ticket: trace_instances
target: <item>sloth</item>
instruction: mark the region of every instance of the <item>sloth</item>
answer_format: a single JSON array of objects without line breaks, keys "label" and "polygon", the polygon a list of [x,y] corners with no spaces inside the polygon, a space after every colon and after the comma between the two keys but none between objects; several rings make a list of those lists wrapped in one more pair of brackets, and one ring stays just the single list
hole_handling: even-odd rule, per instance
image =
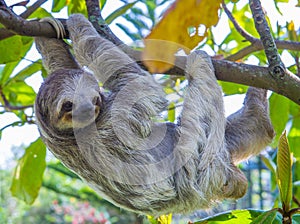
[{"label": "sloth", "polygon": [[[111,42],[101,37],[84,15],[74,14],[67,20],[67,27],[72,44],[74,56],[65,42],[54,38],[36,37],[35,41],[49,75],[39,89],[35,104],[36,121],[42,138],[48,149],[67,167],[76,173],[103,198],[122,208],[141,214],[157,216],[170,213],[187,213],[199,209],[208,208],[220,201],[228,198],[237,199],[243,196],[247,189],[247,179],[235,165],[240,162],[260,153],[272,140],[274,133],[269,117],[268,104],[266,90],[249,87],[242,109],[225,118],[222,91],[215,76],[212,62],[209,56],[202,51],[195,51],[187,56],[185,75],[188,81],[183,108],[177,122],[159,122],[159,115],[166,107],[168,103],[162,88],[149,73],[140,68],[138,64]],[[51,24],[56,26],[58,33],[59,21],[52,21]]]}]

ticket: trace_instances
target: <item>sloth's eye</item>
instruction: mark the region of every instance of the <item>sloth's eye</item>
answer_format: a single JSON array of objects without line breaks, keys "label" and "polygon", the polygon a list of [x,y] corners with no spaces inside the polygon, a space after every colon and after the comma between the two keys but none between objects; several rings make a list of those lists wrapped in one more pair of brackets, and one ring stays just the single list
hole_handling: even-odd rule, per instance
[{"label": "sloth's eye", "polygon": [[69,101],[65,101],[67,102],[63,103],[62,108],[63,111],[68,112],[72,111],[73,103]]},{"label": "sloth's eye", "polygon": [[100,106],[101,100],[100,102],[100,97],[96,96],[98,97],[94,97],[92,101],[93,105],[97,105]]}]

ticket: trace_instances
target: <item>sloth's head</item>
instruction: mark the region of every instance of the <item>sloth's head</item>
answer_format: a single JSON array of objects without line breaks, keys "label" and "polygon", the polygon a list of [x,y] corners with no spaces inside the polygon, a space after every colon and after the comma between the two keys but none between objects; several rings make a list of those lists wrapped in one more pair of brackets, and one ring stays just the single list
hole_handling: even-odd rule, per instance
[{"label": "sloth's head", "polygon": [[95,121],[100,112],[102,99],[101,100],[100,89],[97,81],[92,74],[89,73],[80,69],[64,69],[56,71],[49,76],[41,86],[36,99],[35,106],[35,111],[38,123],[48,129],[50,128],[62,131],[70,129],[79,129],[85,127]]}]

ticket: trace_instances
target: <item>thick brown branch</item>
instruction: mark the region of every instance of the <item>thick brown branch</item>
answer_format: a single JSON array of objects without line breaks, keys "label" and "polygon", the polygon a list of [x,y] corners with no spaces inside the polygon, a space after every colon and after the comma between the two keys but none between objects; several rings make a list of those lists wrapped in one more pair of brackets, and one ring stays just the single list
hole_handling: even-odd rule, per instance
[{"label": "thick brown branch", "polygon": [[[276,80],[270,75],[269,68],[265,67],[258,66],[232,62],[225,60],[213,60],[213,64],[215,69],[215,73],[218,80],[230,82],[252,86],[271,90],[281,95],[285,96],[296,103],[300,105],[300,78],[297,76],[289,72],[284,76],[282,80]],[[175,66],[173,68],[166,72],[166,74],[179,75],[183,75],[186,62],[186,56],[176,56]],[[136,51],[133,57],[136,61],[141,61],[141,52]]]},{"label": "thick brown branch", "polygon": [[22,18],[13,13],[9,8],[0,6],[0,23],[4,25],[6,29],[16,34],[18,34],[24,36],[39,36],[56,37],[57,35],[55,31],[50,24],[46,22],[30,21],[25,20]]},{"label": "thick brown branch", "polygon": [[0,28],[0,40],[2,40],[10,37],[16,35],[16,34],[10,31],[5,28]]},{"label": "thick brown branch", "polygon": [[[40,0],[36,2],[32,5],[33,6],[28,7],[28,9],[24,12],[21,14],[20,15],[21,18],[25,19],[27,18],[44,3],[48,0]],[[10,37],[16,34],[6,29],[2,29],[4,28],[0,29],[0,40]],[[3,8],[4,7],[6,6],[2,4]]]},{"label": "thick brown branch", "polygon": [[[269,75],[268,68],[257,66],[235,63],[224,60],[213,60],[216,71],[216,75],[219,80],[227,81],[237,83],[259,87],[272,90],[287,97],[298,104],[300,104],[300,79],[296,76],[292,74],[288,74],[279,82]],[[21,35],[34,36],[56,37],[56,33],[52,26],[46,22],[42,23],[35,21],[27,21],[8,11],[7,8],[4,9],[0,7],[0,22],[7,28]],[[120,41],[110,30],[106,24],[96,22],[95,25],[98,32],[102,35],[116,44],[120,44],[121,49],[131,57],[138,62],[141,62],[141,52],[132,49]],[[186,62],[186,57],[182,56],[176,56],[175,67],[168,71],[167,74],[176,75],[184,75],[184,70]],[[284,42],[285,46],[296,46],[288,42]],[[99,21],[99,17],[98,20],[94,16],[95,21]],[[299,47],[300,43],[294,43]],[[60,20],[64,23],[66,21]],[[91,13],[90,17],[93,17]]]}]

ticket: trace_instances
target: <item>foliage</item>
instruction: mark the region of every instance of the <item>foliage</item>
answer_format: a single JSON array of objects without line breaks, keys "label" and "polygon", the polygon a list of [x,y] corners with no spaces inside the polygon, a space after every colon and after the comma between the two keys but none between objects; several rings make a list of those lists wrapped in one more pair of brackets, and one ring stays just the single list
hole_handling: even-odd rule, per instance
[{"label": "foliage", "polygon": [[39,139],[34,142],[27,148],[25,153],[23,157],[19,160],[14,173],[11,188],[12,195],[24,201],[29,204],[32,204],[37,196],[42,183],[42,179],[43,175],[46,165],[45,161],[46,153],[46,146],[42,143],[41,139]]},{"label": "foliage", "polygon": [[[264,157],[265,164],[270,169],[273,176],[273,186],[278,186],[281,204],[270,211],[238,210],[225,213],[197,223],[216,223],[221,222],[234,223],[238,220],[250,220],[254,223],[261,223],[266,222],[281,223],[282,214],[294,214],[297,210],[300,192],[300,160],[300,107],[283,96],[272,93],[269,99],[271,119],[277,134],[272,145],[275,149],[279,143],[279,151],[276,157]],[[28,79],[47,76],[40,59],[28,60],[33,44],[33,38],[16,35],[2,40],[0,32],[0,117],[9,114],[14,114],[17,120],[7,121],[0,129],[0,138],[6,128],[34,124],[33,104],[36,96],[36,86],[28,85]],[[101,202],[95,206],[99,208],[104,205],[119,215],[113,206],[98,197],[93,191],[78,184],[78,177],[60,165],[47,162],[46,172],[42,178],[45,164],[45,147],[38,139],[26,149],[24,155],[19,161],[15,169],[15,173],[12,178],[6,174],[5,182],[12,182],[11,187],[12,194],[29,203],[41,203],[38,194],[40,186],[42,186],[40,194],[45,195],[44,189],[77,199],[78,203],[71,208],[73,212],[82,206],[81,201],[87,200],[94,203]],[[159,23],[162,12],[174,1],[162,0],[148,0],[130,1],[122,0],[123,6],[114,10],[105,18],[108,23],[114,24],[133,41],[139,40],[148,35],[153,27]],[[218,25],[207,30],[201,43],[197,42],[199,49],[203,49],[213,55],[227,57],[241,51],[250,45],[235,27],[229,19],[224,17],[224,11],[220,10],[219,15],[222,19]],[[183,101],[182,93],[186,84],[183,77],[173,77],[165,75],[157,77],[163,86],[170,100],[170,104],[162,119],[174,121]],[[48,16],[66,9],[69,14],[78,12],[87,15],[86,4],[81,0],[54,0],[49,14],[43,7],[38,8],[29,18],[33,19]],[[252,36],[258,37],[248,4],[242,1],[226,1],[226,5],[231,8],[231,12],[238,24]],[[276,16],[270,16],[272,35],[279,40],[288,40],[299,41],[299,32],[293,21],[286,21],[286,24],[278,23]],[[288,69],[295,73],[299,73],[299,51],[280,50],[280,55],[291,59]],[[261,65],[266,65],[266,57],[262,51],[254,51],[239,59],[239,62],[254,63]],[[247,86],[230,83],[220,82],[226,95],[242,94],[246,92]],[[8,199],[1,195],[0,217],[0,223],[5,223],[11,213],[5,210],[10,206],[2,202]],[[274,5],[279,16],[281,8],[287,1],[274,1]],[[99,0],[102,12],[108,9],[109,0]],[[203,11],[209,11],[210,7],[215,7],[214,1],[207,1],[203,7]],[[60,198],[56,208],[64,210],[70,201],[66,200],[61,203]],[[174,33],[182,34],[183,30],[167,33],[163,29],[163,36],[172,37]],[[217,26],[229,26],[229,32],[222,34]],[[166,22],[166,26],[171,29],[174,25],[172,15],[170,20]],[[280,134],[287,128],[287,140],[282,137],[280,142]],[[180,10],[177,16],[179,21],[186,16]],[[300,222],[300,216],[291,216],[295,222]],[[215,23],[218,18],[215,14],[213,24],[207,24],[208,28]],[[181,1],[184,8],[190,1]],[[205,20],[209,17],[198,14]],[[289,156],[289,146],[293,157]],[[126,213],[130,220],[135,219]],[[293,166],[288,165],[293,161]],[[33,173],[34,169],[39,172]],[[82,187],[76,188],[77,184]]]},{"label": "foliage", "polygon": [[[293,157],[289,147],[288,141],[286,137],[286,131],[280,136],[277,157],[277,161],[276,178],[279,191],[280,195],[281,208],[274,208],[268,211],[246,210],[237,210],[228,212],[224,214],[217,215],[195,223],[201,224],[206,223],[204,224],[215,223],[247,223],[255,224],[272,223],[287,223],[298,223],[300,220],[300,215],[296,215],[297,213],[300,214],[300,205],[292,209],[291,208],[292,196],[293,192],[292,173],[292,165]],[[271,167],[271,170],[275,171],[275,169]],[[268,166],[271,165],[267,161]]]}]

